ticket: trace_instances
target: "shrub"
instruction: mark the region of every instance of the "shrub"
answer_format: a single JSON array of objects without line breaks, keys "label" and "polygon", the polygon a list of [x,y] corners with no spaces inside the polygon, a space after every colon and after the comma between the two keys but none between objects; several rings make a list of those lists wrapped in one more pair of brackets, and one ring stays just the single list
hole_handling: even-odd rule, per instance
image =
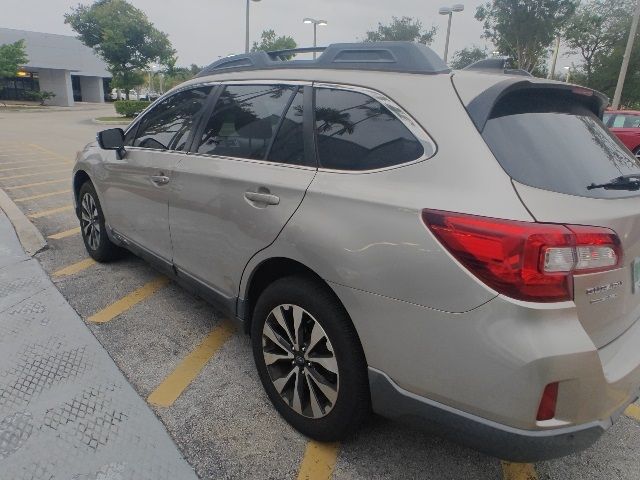
[{"label": "shrub", "polygon": [[48,91],[24,91],[24,95],[26,99],[40,102],[40,105],[44,105],[45,101],[49,99],[53,98],[57,95],[55,93]]},{"label": "shrub", "polygon": [[117,113],[124,116],[129,118],[134,117],[140,113],[152,103],[148,101],[130,100],[120,100],[115,102],[114,103],[115,109]]}]

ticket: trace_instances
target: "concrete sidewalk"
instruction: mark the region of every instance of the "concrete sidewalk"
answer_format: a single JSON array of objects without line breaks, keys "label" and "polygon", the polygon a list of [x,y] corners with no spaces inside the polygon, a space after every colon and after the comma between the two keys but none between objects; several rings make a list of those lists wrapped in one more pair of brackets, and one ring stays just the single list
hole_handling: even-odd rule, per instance
[{"label": "concrete sidewalk", "polygon": [[50,280],[37,261],[25,254],[6,215],[0,209],[0,479],[127,480],[183,480],[197,479],[195,473],[183,458],[162,424],[129,384],[112,360]]}]

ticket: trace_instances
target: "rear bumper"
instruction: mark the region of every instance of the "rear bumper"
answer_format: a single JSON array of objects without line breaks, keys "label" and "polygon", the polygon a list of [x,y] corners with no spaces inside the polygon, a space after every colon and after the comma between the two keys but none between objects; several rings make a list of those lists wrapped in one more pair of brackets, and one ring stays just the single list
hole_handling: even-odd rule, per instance
[{"label": "rear bumper", "polygon": [[434,432],[456,442],[501,459],[514,462],[531,462],[561,457],[587,448],[596,442],[622,412],[624,408],[620,409],[610,418],[576,426],[534,431],[514,428],[472,415],[411,393],[396,385],[389,377],[379,370],[369,368],[369,378],[373,411],[383,416],[408,423],[414,426]]}]

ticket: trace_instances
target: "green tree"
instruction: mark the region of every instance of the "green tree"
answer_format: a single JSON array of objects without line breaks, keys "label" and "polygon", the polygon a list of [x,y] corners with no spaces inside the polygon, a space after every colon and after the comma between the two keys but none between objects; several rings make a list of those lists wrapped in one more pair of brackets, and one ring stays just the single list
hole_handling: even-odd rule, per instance
[{"label": "green tree", "polygon": [[364,41],[367,42],[390,41],[410,41],[422,43],[427,45],[431,44],[438,29],[434,26],[429,29],[425,29],[421,21],[410,17],[404,16],[400,18],[394,16],[389,24],[386,25],[379,22],[377,30],[367,31]]},{"label": "green tree", "polygon": [[464,48],[461,50],[455,52],[452,59],[451,64],[451,69],[462,69],[471,64],[484,59],[488,57],[487,48],[481,48],[475,45]]},{"label": "green tree", "polygon": [[143,71],[147,70],[150,63],[155,62],[165,64],[172,59],[175,53],[166,34],[156,29],[143,12],[124,0],[99,0],[91,5],[79,5],[71,10],[71,13],[65,14],[65,23],[69,24],[79,35],[80,40],[86,45],[94,49],[99,56],[106,62],[116,84],[125,90],[128,99],[130,89],[137,85],[138,75],[134,70]]},{"label": "green tree", "polygon": [[[297,43],[291,36],[278,36],[273,29],[262,31],[260,42],[254,42],[251,52],[262,51],[266,52],[293,49],[297,48]],[[289,59],[293,57],[293,54],[285,57]]]},{"label": "green tree", "polygon": [[615,47],[626,39],[629,23],[629,17],[632,13],[634,3],[627,0],[592,0],[581,5],[574,16],[570,19],[565,29],[564,38],[572,54],[580,53],[583,61],[582,69],[584,73],[584,82],[586,86],[591,86],[594,66],[598,55],[609,56]]},{"label": "green tree", "polygon": [[125,90],[126,94],[126,99],[128,100],[130,91],[145,84],[147,76],[143,71],[135,70],[128,70],[116,75],[112,73],[113,77],[110,83],[111,87],[118,89]]},{"label": "green tree", "polygon": [[484,37],[492,41],[499,51],[513,58],[519,68],[532,72],[543,60],[552,42],[575,11],[578,0],[494,0],[478,7],[476,11],[475,18],[483,23],[484,31]]},{"label": "green tree", "polygon": [[25,65],[28,61],[28,58],[25,49],[24,39],[13,43],[0,45],[0,77],[15,77],[20,67]]}]

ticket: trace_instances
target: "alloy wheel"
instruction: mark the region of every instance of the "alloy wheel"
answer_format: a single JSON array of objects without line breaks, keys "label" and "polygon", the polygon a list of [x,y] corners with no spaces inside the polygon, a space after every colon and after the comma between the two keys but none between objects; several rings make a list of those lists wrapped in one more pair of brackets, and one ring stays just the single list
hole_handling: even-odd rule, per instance
[{"label": "alloy wheel", "polygon": [[97,250],[100,243],[101,230],[98,210],[95,199],[90,193],[85,193],[81,202],[81,226],[84,237],[92,250]]},{"label": "alloy wheel", "polygon": [[264,323],[262,334],[262,350],[265,363],[272,383],[279,395],[292,410],[306,417],[316,419],[326,416],[334,407],[338,396],[339,384],[339,375],[338,366],[333,347],[326,332],[315,318],[307,311],[296,305],[282,304],[272,310]]}]

